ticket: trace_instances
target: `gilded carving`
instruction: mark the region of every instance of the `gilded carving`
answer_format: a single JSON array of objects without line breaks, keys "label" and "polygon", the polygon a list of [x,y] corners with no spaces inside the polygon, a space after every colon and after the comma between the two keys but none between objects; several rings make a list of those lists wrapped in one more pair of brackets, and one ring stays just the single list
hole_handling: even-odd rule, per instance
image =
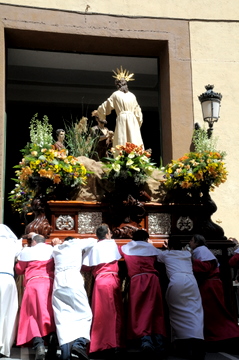
[{"label": "gilded carving", "polygon": [[90,233],[95,233],[97,227],[102,224],[102,213],[100,212],[82,212],[78,213],[78,233],[82,234],[83,233],[92,234]]},{"label": "gilded carving", "polygon": [[69,215],[60,215],[56,220],[56,228],[59,230],[72,230],[74,227],[74,219]]}]

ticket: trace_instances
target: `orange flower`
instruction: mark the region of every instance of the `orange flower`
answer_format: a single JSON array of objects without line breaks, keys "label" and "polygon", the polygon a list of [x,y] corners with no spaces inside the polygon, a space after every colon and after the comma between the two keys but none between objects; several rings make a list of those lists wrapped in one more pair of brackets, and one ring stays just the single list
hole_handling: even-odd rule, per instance
[{"label": "orange flower", "polygon": [[60,175],[58,174],[54,174],[53,179],[53,183],[55,184],[59,184],[61,181]]},{"label": "orange flower", "polygon": [[182,188],[188,188],[192,187],[193,184],[189,182],[185,181],[183,181],[181,185]]},{"label": "orange flower", "polygon": [[189,157],[185,155],[184,156],[178,159],[178,161],[182,161],[188,159],[189,159]]}]

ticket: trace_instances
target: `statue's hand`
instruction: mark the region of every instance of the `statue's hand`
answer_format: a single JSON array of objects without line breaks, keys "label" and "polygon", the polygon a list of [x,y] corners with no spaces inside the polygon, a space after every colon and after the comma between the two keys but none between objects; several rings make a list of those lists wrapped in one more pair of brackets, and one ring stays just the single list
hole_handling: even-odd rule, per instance
[{"label": "statue's hand", "polygon": [[93,110],[95,111],[92,111],[91,116],[94,117],[95,116],[96,117],[100,116],[99,115],[97,110]]}]

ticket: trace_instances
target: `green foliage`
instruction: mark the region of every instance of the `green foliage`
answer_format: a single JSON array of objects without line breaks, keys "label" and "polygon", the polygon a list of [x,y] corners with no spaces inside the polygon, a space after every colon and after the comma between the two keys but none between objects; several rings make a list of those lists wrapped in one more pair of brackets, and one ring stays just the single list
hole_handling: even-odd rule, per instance
[{"label": "green foliage", "polygon": [[36,144],[40,147],[46,147],[52,145],[54,141],[52,135],[53,128],[51,124],[49,124],[49,120],[47,116],[45,115],[44,115],[42,120],[38,120],[38,114],[36,113],[31,120],[29,130],[30,128],[30,139],[32,144]]},{"label": "green foliage", "polygon": [[200,153],[207,151],[212,152],[221,152],[219,153],[223,156],[221,157],[225,157],[226,153],[217,150],[218,137],[213,137],[212,135],[209,139],[207,132],[208,131],[204,128],[200,128],[196,130],[194,130],[193,137],[193,143],[195,148],[195,152]]},{"label": "green foliage", "polygon": [[88,118],[83,117],[78,121],[69,123],[65,123],[66,135],[66,141],[67,147],[72,155],[76,157],[80,156],[84,156],[89,158],[93,158],[98,140],[98,137],[92,134],[90,130],[91,128],[91,123],[88,124]]},{"label": "green foliage", "polygon": [[50,194],[60,185],[67,186],[75,188],[85,184],[87,180],[87,174],[89,173],[76,157],[68,154],[68,150],[62,149],[59,151],[54,149],[52,145],[54,141],[52,135],[52,125],[49,124],[47,116],[44,116],[42,121],[37,118],[37,114],[35,114],[30,123],[30,136],[31,142],[27,144],[25,148],[21,150],[23,157],[20,163],[14,166],[15,169],[16,179],[12,179],[15,183],[15,187],[9,194],[8,200],[12,203],[13,210],[20,213],[29,211],[31,207],[31,202],[38,192],[44,190],[45,194]]},{"label": "green foliage", "polygon": [[116,148],[112,148],[111,151],[114,153],[118,152],[118,155],[114,158],[103,158],[102,160],[105,164],[103,170],[106,172],[104,177],[113,182],[119,179],[121,180],[132,179],[136,185],[142,184],[151,176],[153,171],[156,169],[155,164],[150,161],[151,153],[143,149],[142,146],[137,146],[131,143],[126,143],[126,146],[121,145],[117,145]]}]

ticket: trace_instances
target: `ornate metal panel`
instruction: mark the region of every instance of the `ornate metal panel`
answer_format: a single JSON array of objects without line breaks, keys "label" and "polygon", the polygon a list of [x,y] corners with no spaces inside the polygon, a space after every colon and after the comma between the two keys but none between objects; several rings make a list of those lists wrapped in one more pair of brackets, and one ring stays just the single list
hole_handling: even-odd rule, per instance
[{"label": "ornate metal panel", "polygon": [[177,228],[181,231],[188,230],[186,231],[191,231],[193,228],[193,222],[190,218],[189,216],[184,216],[186,217],[181,216],[177,221],[177,225],[176,223]]},{"label": "ornate metal panel", "polygon": [[164,234],[166,235],[171,233],[171,215],[167,213],[149,213],[148,218],[148,230],[149,234],[153,235],[154,234]]},{"label": "ornate metal panel", "polygon": [[69,215],[60,215],[56,220],[56,228],[59,230],[72,230],[74,227],[74,218]]},{"label": "ornate metal panel", "polygon": [[82,234],[83,233],[87,233],[87,234],[91,233],[95,233],[97,227],[102,224],[102,213],[100,212],[79,212],[78,215],[78,233]]}]

